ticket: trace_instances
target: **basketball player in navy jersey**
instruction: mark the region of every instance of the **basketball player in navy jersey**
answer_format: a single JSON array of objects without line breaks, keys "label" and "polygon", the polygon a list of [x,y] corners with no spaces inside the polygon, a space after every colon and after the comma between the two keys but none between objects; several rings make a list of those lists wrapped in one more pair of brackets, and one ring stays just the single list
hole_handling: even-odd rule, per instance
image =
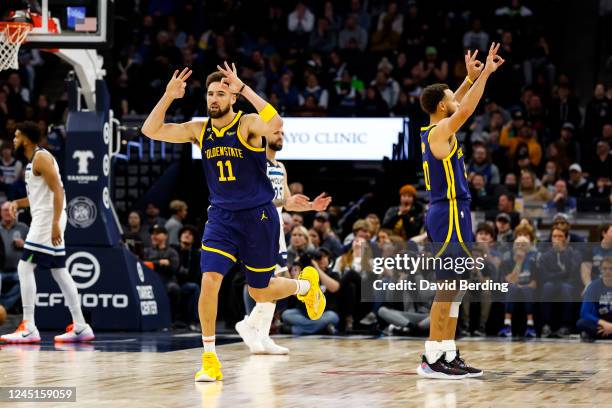
[{"label": "basketball player in navy jersey", "polygon": [[[273,201],[280,219],[282,215],[283,208],[289,211],[299,212],[314,211],[325,211],[331,202],[332,198],[323,192],[313,200],[302,194],[291,194],[288,185],[287,172],[283,163],[276,159],[276,153],[283,149],[284,133],[282,127],[266,137],[267,147],[266,151],[267,161],[267,173],[275,193]],[[253,354],[272,354],[281,355],[290,353],[288,348],[278,345],[270,338],[269,334],[276,306],[274,302],[259,303],[258,301],[252,310],[250,315],[246,316],[243,320],[237,323],[235,327]],[[281,223],[279,223],[279,251],[275,273],[275,276],[282,276],[287,273],[287,248],[284,234]],[[245,328],[253,321],[259,322],[258,332],[259,336],[255,338],[244,336],[243,333],[251,333],[252,329]]]},{"label": "basketball player in navy jersey", "polygon": [[[430,117],[430,125],[421,129],[421,142],[425,183],[430,197],[430,207],[427,214],[426,225],[428,236],[435,249],[435,255],[442,258],[471,257],[469,244],[473,241],[470,208],[470,196],[463,154],[455,134],[474,112],[483,94],[487,79],[505,62],[497,53],[501,45],[493,43],[484,65],[476,59],[477,51],[471,54],[469,50],[465,57],[468,76],[454,94],[445,84],[433,84],[424,89],[420,98],[421,107]],[[430,337],[425,343],[425,353],[417,370],[418,375],[430,378],[453,379],[482,376],[482,370],[468,366],[460,357],[454,341],[459,310],[463,293],[450,288],[446,290],[438,290],[431,309]],[[449,282],[460,277],[454,270],[435,269],[437,282]]]},{"label": "basketball player in navy jersey", "polygon": [[[250,295],[257,302],[270,302],[293,295],[305,303],[310,319],[319,319],[325,308],[325,298],[319,286],[318,272],[313,268],[305,268],[296,280],[273,276],[279,251],[280,220],[273,202],[274,192],[266,172],[266,141],[263,135],[269,135],[282,127],[282,120],[274,108],[238,78],[236,67],[225,64],[206,78],[206,99],[209,118],[206,122],[195,121],[178,124],[164,122],[166,112],[173,100],[184,96],[187,80],[193,71],[186,68],[181,72],[176,71],[166,87],[166,91],[143,125],[142,132],[152,139],[175,143],[193,143],[201,147],[204,172],[209,191],[211,205],[208,210],[208,220],[205,227],[201,253],[202,287],[198,307],[203,334],[202,368],[195,376],[195,381],[217,381],[223,378],[215,347],[215,333],[218,293],[224,275],[238,262],[244,270]],[[232,110],[239,94],[245,97],[255,108],[259,114],[246,114]],[[257,338],[259,322],[250,322],[241,336],[248,338]]]}]

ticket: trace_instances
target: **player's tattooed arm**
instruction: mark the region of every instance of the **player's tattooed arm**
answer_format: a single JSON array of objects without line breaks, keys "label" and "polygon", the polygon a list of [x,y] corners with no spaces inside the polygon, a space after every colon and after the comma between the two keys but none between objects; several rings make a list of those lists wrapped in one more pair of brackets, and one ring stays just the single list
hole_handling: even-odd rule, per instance
[{"label": "player's tattooed arm", "polygon": [[165,93],[153,109],[145,121],[141,130],[143,134],[152,139],[172,143],[199,143],[199,136],[202,130],[203,122],[169,123],[165,123],[165,116],[169,107],[174,100],[182,98],[185,93],[187,79],[191,76],[192,72],[189,68],[184,68],[182,72],[176,70],[167,85]]},{"label": "player's tattooed arm", "polygon": [[50,154],[38,154],[34,159],[32,166],[33,173],[42,177],[53,194],[53,208],[52,231],[52,242],[55,247],[62,243],[62,236],[59,223],[64,207],[64,190],[59,176],[54,166],[54,161]]}]

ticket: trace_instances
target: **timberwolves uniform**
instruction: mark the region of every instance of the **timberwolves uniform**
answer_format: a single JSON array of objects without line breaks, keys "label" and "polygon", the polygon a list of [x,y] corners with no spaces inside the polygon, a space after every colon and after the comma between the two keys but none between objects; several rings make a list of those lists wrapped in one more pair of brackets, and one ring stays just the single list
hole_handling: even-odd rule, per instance
[{"label": "timberwolves uniform", "polygon": [[225,127],[219,130],[212,126],[212,120],[206,121],[200,136],[203,168],[210,193],[210,205],[202,242],[201,261],[201,271],[206,272],[217,272],[225,275],[236,262],[240,262],[245,271],[247,283],[253,288],[266,288],[277,264],[280,224],[276,209],[272,202],[274,198],[274,191],[267,176],[266,167],[265,138],[263,147],[259,148],[248,145],[246,139],[240,134],[239,123],[242,112],[239,111],[231,122]]},{"label": "timberwolves uniform", "polygon": [[[47,268],[63,268],[65,263],[64,233],[67,221],[65,194],[63,199],[64,207],[59,222],[62,240],[59,246],[54,246],[52,242],[52,223],[54,211],[53,204],[54,195],[42,176],[34,174],[32,162],[37,154],[51,154],[47,151],[37,147],[31,162],[26,165],[25,180],[32,219],[29,231],[26,238],[22,255],[22,260]],[[61,183],[61,178],[57,162],[53,158],[55,171]]]},{"label": "timberwolves uniform", "polygon": [[273,204],[275,205],[279,219],[279,251],[277,263],[276,273],[281,273],[287,271],[287,247],[282,222],[282,210],[285,197],[285,193],[286,175],[283,167],[278,161],[276,164],[269,160],[267,160],[267,175],[272,185],[274,192]]},{"label": "timberwolves uniform", "polygon": [[[430,206],[426,219],[426,226],[428,237],[433,244],[435,256],[470,256],[469,245],[473,240],[470,207],[471,196],[469,191],[462,147],[458,146],[456,136],[450,154],[442,160],[435,158],[431,151],[429,141],[430,132],[434,129],[436,125],[421,128],[421,142],[425,183],[430,199]],[[441,279],[456,275],[454,271],[436,271],[437,277]]]}]

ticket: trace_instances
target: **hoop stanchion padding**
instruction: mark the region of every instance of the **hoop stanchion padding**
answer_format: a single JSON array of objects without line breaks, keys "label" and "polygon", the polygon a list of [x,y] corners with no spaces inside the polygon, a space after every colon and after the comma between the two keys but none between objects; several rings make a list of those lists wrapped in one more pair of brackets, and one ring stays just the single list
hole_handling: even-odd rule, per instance
[{"label": "hoop stanchion padding", "polygon": [[0,71],[10,69],[18,69],[18,54],[20,46],[26,39],[28,34],[32,28],[32,24],[21,22],[0,22]]}]

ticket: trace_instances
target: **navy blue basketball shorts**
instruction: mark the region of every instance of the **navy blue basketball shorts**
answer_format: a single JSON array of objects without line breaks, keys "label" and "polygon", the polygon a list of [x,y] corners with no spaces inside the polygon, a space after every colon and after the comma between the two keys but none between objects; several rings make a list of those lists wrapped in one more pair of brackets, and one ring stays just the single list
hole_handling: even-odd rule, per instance
[{"label": "navy blue basketball shorts", "polygon": [[65,268],[65,254],[59,255],[52,255],[45,253],[33,250],[26,248],[25,247],[22,253],[21,260],[34,264],[39,268],[49,270],[56,269]]},{"label": "navy blue basketball shorts", "polygon": [[216,206],[210,206],[208,210],[208,220],[205,226],[202,244],[200,267],[203,273],[210,272],[217,272],[224,276],[238,261],[244,269],[248,285],[254,288],[264,288],[268,286],[269,282],[275,271],[279,253],[279,244],[280,224],[277,209],[270,203],[256,208],[238,211],[225,210]]},{"label": "navy blue basketball shorts", "polygon": [[[428,237],[432,244],[432,253],[437,258],[442,258],[444,265],[451,265],[447,260],[452,259],[454,263],[459,258],[464,258],[471,257],[471,245],[473,241],[473,235],[470,208],[470,203],[467,201],[453,201],[432,204],[428,211],[426,218],[426,226]],[[456,271],[462,269],[436,267],[435,270],[437,280],[464,278],[461,273]]]}]

